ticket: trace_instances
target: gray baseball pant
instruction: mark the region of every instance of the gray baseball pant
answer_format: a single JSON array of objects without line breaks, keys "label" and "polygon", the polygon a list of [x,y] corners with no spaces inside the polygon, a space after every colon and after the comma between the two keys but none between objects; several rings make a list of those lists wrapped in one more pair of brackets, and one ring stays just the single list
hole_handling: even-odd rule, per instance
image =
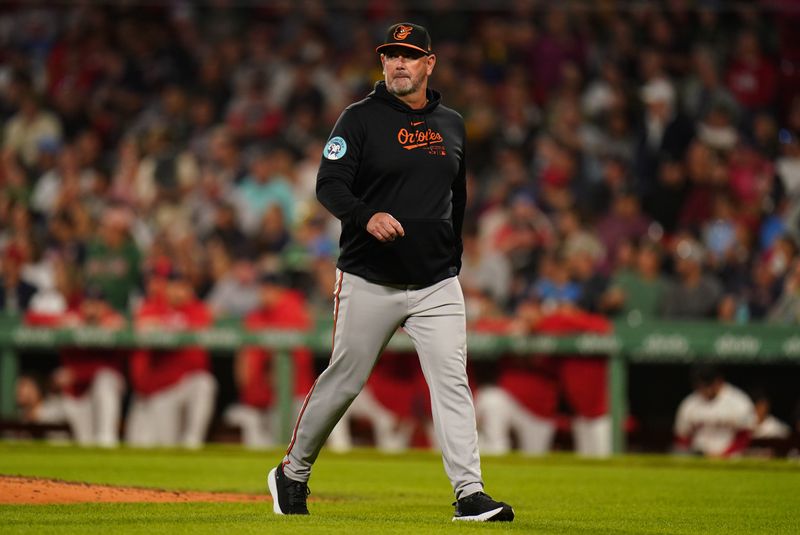
[{"label": "gray baseball pant", "polygon": [[334,297],[334,324],[333,347],[330,363],[309,392],[299,415],[284,461],[284,473],[292,480],[308,482],[311,468],[329,434],[363,387],[380,354],[398,327],[403,326],[415,346],[430,393],[434,425],[441,448],[445,471],[458,498],[483,490],[473,401],[466,374],[466,332],[464,299],[457,277],[452,277],[423,288],[376,284],[354,275],[337,270],[337,281]]}]

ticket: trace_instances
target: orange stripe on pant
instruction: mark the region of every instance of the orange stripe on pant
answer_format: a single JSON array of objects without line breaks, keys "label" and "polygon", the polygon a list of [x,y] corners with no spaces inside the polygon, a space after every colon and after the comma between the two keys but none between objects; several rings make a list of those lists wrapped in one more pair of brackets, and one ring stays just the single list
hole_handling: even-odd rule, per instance
[{"label": "orange stripe on pant", "polygon": [[[332,347],[331,354],[332,356],[335,343],[336,326],[338,321],[339,305],[340,300],[339,297],[342,287],[343,276],[344,272],[340,271],[336,289],[334,296],[335,305],[334,308],[334,318],[332,338]],[[300,421],[305,411],[311,396],[317,383],[316,379],[305,398],[294,428],[291,440],[285,455],[289,455],[295,443],[298,429]],[[290,461],[286,460],[284,465]]]}]

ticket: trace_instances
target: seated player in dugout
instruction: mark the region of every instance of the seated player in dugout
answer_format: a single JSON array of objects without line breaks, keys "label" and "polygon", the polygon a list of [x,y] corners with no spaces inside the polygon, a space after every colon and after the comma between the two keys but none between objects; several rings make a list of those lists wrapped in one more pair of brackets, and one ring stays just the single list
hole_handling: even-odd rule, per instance
[{"label": "seated player in dugout", "polygon": [[[276,391],[275,352],[262,346],[245,346],[237,353],[234,363],[234,377],[240,401],[227,408],[224,417],[225,422],[242,430],[242,443],[249,448],[265,448],[274,446],[279,418]],[[251,332],[272,329],[308,331],[312,326],[305,299],[301,293],[285,287],[279,273],[265,272],[259,276],[258,293],[259,306],[244,317],[244,327]],[[294,387],[293,418],[298,414],[304,398],[314,382],[313,358],[310,350],[304,346],[292,351]]]},{"label": "seated player in dugout", "polygon": [[430,402],[426,384],[415,354],[411,352],[400,352],[387,350],[383,352],[364,387],[335,428],[329,439],[329,446],[338,451],[347,451],[352,448],[353,421],[363,421],[369,424],[376,448],[387,453],[399,453],[409,448],[420,431],[429,445],[436,445],[435,435],[432,428]]},{"label": "seated player in dugout", "polygon": [[[122,398],[125,391],[124,367],[128,352],[122,349],[81,347],[64,347],[59,350],[60,367],[53,372],[53,383],[63,393],[62,402],[63,412],[75,441],[81,446],[117,447],[119,441]],[[25,322],[30,325],[69,328],[100,328],[106,330],[119,330],[127,324],[125,318],[112,307],[100,285],[90,284],[85,288],[77,305],[61,313],[28,312]]]},{"label": "seated player in dugout", "polygon": [[[492,454],[503,454],[510,451],[512,429],[518,438],[521,452],[532,455],[540,455],[550,451],[556,430],[556,420],[559,398],[562,394],[574,412],[572,428],[576,454],[587,457],[608,457],[611,453],[611,421],[608,413],[607,384],[607,366],[605,357],[562,356],[556,357],[526,355],[505,357],[498,362],[496,384],[481,386],[476,397],[476,408],[483,451]],[[546,312],[536,299],[530,299],[519,305],[515,320],[478,322],[475,326],[475,330],[502,333],[516,332],[522,334],[536,333],[549,335],[608,334],[613,327],[605,317],[585,312],[570,304],[563,304]]]},{"label": "seated player in dugout", "polygon": [[675,441],[675,452],[680,453],[690,453],[719,458],[739,456],[749,445],[756,423],[756,411],[753,403],[746,393],[726,381],[720,369],[710,364],[699,364],[692,369],[691,378],[694,391],[682,401],[678,409],[674,425]]},{"label": "seated player in dugout", "polygon": [[[134,350],[130,360],[130,377],[134,395],[129,412],[126,430],[126,441],[133,446],[182,446],[188,448],[200,448],[204,442],[214,407],[217,383],[210,371],[209,355],[207,350],[197,345],[171,349],[156,349],[142,348]],[[192,285],[185,273],[173,266],[161,266],[150,273],[147,296],[135,314],[135,328],[139,330],[163,330],[173,332],[200,330],[211,326],[213,318],[206,304],[197,298]]]},{"label": "seated player in dugout", "polygon": [[[63,406],[63,397],[56,389],[51,380],[46,380],[36,372],[24,372],[16,379],[15,388],[16,416],[22,424],[35,424],[56,425],[67,424]],[[26,440],[38,438],[36,430],[30,431],[6,432],[2,435],[4,439],[12,438]],[[55,430],[43,433],[44,439],[61,442],[68,439],[68,432]]]}]

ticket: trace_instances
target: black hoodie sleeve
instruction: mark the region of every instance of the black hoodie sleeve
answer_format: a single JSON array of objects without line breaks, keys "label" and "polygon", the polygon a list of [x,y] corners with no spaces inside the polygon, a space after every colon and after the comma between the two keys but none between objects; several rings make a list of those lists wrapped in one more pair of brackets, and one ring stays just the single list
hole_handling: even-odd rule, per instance
[{"label": "black hoodie sleeve", "polygon": [[369,220],[377,211],[369,207],[352,193],[361,158],[361,152],[365,136],[364,127],[358,119],[356,112],[348,108],[342,113],[333,129],[324,150],[317,178],[316,189],[317,197],[321,204],[340,220],[352,219],[360,228],[365,228]]},{"label": "black hoodie sleeve", "polygon": [[464,144],[462,147],[462,156],[458,172],[452,184],[452,220],[455,239],[456,251],[455,263],[460,273],[462,263],[461,259],[463,251],[462,230],[467,197],[466,184],[466,138],[464,137]]}]

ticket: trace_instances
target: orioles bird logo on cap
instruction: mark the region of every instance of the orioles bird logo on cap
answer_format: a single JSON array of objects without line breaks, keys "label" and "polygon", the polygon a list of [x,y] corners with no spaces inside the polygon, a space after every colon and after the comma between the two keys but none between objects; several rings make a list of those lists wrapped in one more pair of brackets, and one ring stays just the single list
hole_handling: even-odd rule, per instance
[{"label": "orioles bird logo on cap", "polygon": [[413,29],[411,26],[404,25],[400,25],[394,30],[393,37],[397,40],[405,40],[409,36]]}]

